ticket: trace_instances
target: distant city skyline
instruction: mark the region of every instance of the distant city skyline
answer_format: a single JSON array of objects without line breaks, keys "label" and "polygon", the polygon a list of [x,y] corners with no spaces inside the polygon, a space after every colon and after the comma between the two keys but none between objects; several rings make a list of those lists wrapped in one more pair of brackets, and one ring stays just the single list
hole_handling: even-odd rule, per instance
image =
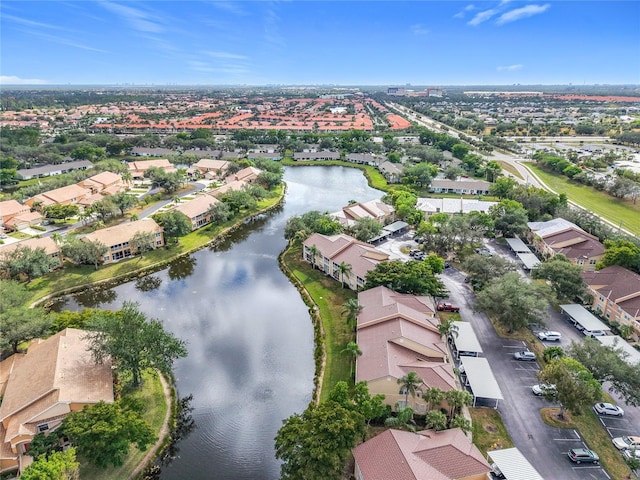
[{"label": "distant city skyline", "polygon": [[400,86],[491,85],[640,84],[640,1],[540,1],[526,2],[506,0],[486,2],[456,1],[316,1],[295,0],[287,2],[253,1],[28,1],[4,0],[0,5],[0,84],[5,85],[276,85],[379,85]]}]

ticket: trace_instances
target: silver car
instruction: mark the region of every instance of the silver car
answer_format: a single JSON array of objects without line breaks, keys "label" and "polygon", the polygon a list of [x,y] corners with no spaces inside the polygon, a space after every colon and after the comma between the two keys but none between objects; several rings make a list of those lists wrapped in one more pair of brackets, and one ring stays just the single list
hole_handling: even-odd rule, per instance
[{"label": "silver car", "polygon": [[536,361],[536,354],[530,351],[526,350],[524,351],[519,351],[514,353],[513,355],[514,359],[521,361]]},{"label": "silver car", "polygon": [[596,413],[600,415],[615,416],[621,417],[624,415],[624,411],[621,407],[614,405],[610,403],[598,403],[593,406]]}]

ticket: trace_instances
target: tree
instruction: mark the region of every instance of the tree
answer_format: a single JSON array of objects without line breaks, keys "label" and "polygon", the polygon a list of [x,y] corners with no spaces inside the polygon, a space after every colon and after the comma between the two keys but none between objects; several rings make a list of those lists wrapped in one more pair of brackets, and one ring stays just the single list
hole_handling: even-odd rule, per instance
[{"label": "tree", "polygon": [[179,237],[183,236],[191,232],[192,224],[188,217],[181,212],[173,210],[166,213],[154,215],[153,218],[163,227],[164,235],[167,240],[172,239],[177,243]]},{"label": "tree", "polygon": [[316,261],[318,256],[320,256],[320,251],[318,247],[314,244],[307,250],[309,250],[309,254],[311,258],[311,260],[312,268],[316,269]]},{"label": "tree", "polygon": [[613,265],[618,265],[640,273],[640,246],[630,241],[622,239],[604,239],[605,251],[603,256],[596,266],[598,270]]},{"label": "tree", "polygon": [[31,295],[25,286],[14,281],[0,281],[0,329],[0,351],[10,347],[13,353],[17,353],[20,344],[46,334],[51,324],[51,319],[45,310],[40,307],[29,308],[26,304]]},{"label": "tree", "polygon": [[538,374],[538,379],[547,384],[551,384],[555,385],[555,398],[561,405],[561,416],[564,416],[564,412],[567,410],[577,415],[583,408],[596,402],[602,397],[602,387],[587,368],[576,360],[567,357],[563,357],[552,361],[545,366]]},{"label": "tree", "polygon": [[472,431],[472,425],[470,420],[463,415],[456,415],[450,420],[449,424],[449,428],[460,428],[465,434]]},{"label": "tree", "polygon": [[428,387],[423,393],[423,400],[427,401],[429,410],[431,410],[436,406],[440,405],[444,397],[444,392],[440,388],[436,387]]},{"label": "tree", "polygon": [[549,282],[556,297],[559,302],[571,302],[585,294],[586,290],[584,281],[582,277],[582,270],[581,266],[572,264],[562,255],[556,255],[549,260],[543,262],[536,267],[531,273],[532,278],[537,279],[543,279]]},{"label": "tree", "polygon": [[547,299],[550,295],[547,285],[526,282],[516,273],[508,273],[500,277],[490,281],[486,287],[477,294],[475,307],[476,311],[484,311],[507,329],[509,333],[525,328],[532,323],[543,323],[542,318],[546,315]]},{"label": "tree", "polygon": [[345,275],[349,275],[351,273],[352,269],[351,265],[344,263],[346,262],[341,262],[339,266],[339,269],[341,281],[341,285],[344,289],[344,281]]},{"label": "tree", "polygon": [[464,260],[462,268],[467,273],[471,284],[475,290],[482,290],[491,280],[502,277],[505,274],[516,270],[514,263],[507,260],[500,256],[490,256],[474,254],[468,257]]},{"label": "tree", "polygon": [[218,201],[211,205],[205,215],[210,217],[212,223],[224,223],[232,217],[232,213],[230,208],[227,203]]},{"label": "tree", "polygon": [[111,196],[113,204],[119,209],[122,216],[124,216],[126,210],[134,207],[139,202],[136,196],[125,192],[121,192]]},{"label": "tree", "polygon": [[342,315],[346,315],[346,319],[347,323],[351,328],[355,330],[357,323],[357,318],[361,311],[363,307],[359,304],[357,298],[352,298],[347,300],[343,305]]},{"label": "tree", "polygon": [[140,231],[135,233],[129,242],[132,251],[139,252],[142,258],[145,252],[155,249],[155,232],[146,232]]},{"label": "tree", "polygon": [[491,161],[487,163],[484,169],[485,173],[486,180],[490,182],[495,182],[502,171],[502,167],[497,161]]},{"label": "tree", "polygon": [[46,218],[62,220],[66,220],[67,218],[77,216],[79,213],[79,207],[76,205],[68,205],[54,204],[56,205],[45,206],[43,212]]},{"label": "tree", "polygon": [[109,218],[116,215],[118,211],[118,206],[116,205],[111,197],[106,197],[92,204],[91,211],[99,217],[102,222],[106,222]]},{"label": "tree", "polygon": [[79,477],[79,469],[80,463],[76,461],[76,448],[71,447],[63,452],[53,452],[47,456],[42,456],[29,465],[22,473],[20,477],[23,480],[77,480]]},{"label": "tree", "polygon": [[276,458],[283,461],[280,478],[284,480],[323,480],[341,477],[345,462],[356,443],[365,433],[363,416],[355,410],[348,409],[333,401],[329,400],[318,405],[312,404],[301,414],[295,414],[284,421],[275,438]]},{"label": "tree", "polygon": [[552,347],[548,347],[544,349],[543,354],[543,359],[548,363],[555,359],[565,356],[563,348],[558,346],[554,346]]},{"label": "tree", "polygon": [[455,180],[460,176],[464,174],[465,172],[463,169],[456,165],[449,165],[444,169],[443,174],[445,178],[451,180]]},{"label": "tree", "polygon": [[365,242],[367,242],[375,237],[380,234],[383,228],[381,224],[375,220],[367,217],[362,218],[357,220],[355,224],[350,229],[351,234],[358,240]]},{"label": "tree", "polygon": [[156,369],[169,376],[174,360],[187,356],[186,343],[165,330],[161,322],[155,319],[148,319],[144,313],[140,311],[138,304],[126,301],[123,305],[121,310],[115,315],[110,312],[97,312],[88,328],[92,329],[87,335],[90,344],[89,348],[98,362],[104,361],[107,357],[111,358],[119,372],[131,374],[132,383],[136,388],[140,384],[142,372],[147,369]]},{"label": "tree", "polygon": [[463,144],[457,143],[452,146],[451,151],[454,157],[459,159],[463,159],[469,152],[469,147]]},{"label": "tree", "polygon": [[84,145],[77,148],[70,152],[70,156],[75,160],[86,160],[93,161],[101,159],[105,157],[105,152],[102,148],[89,145]]},{"label": "tree", "polygon": [[397,379],[397,383],[401,386],[401,390],[405,395],[405,406],[409,405],[408,404],[408,396],[411,395],[414,400],[417,392],[422,392],[422,386],[424,383],[422,379],[414,371],[410,371],[406,375],[402,377]]},{"label": "tree", "polygon": [[521,234],[526,230],[528,218],[527,212],[520,203],[513,200],[504,199],[497,204],[490,207],[489,212],[494,220],[495,229],[502,232],[503,236],[508,237],[516,236]]},{"label": "tree", "polygon": [[450,335],[452,337],[456,337],[458,334],[458,326],[454,324],[454,322],[451,318],[447,317],[448,318],[441,318],[440,323],[438,327],[439,332],[442,337],[446,337]]},{"label": "tree", "polygon": [[397,292],[418,295],[427,295],[443,297],[448,296],[444,285],[434,274],[431,267],[428,262],[418,261],[414,261],[402,262],[397,260],[378,263],[373,270],[369,271],[366,277],[365,289],[373,288],[381,285],[389,288]]},{"label": "tree", "polygon": [[473,402],[473,395],[465,390],[461,390],[454,389],[447,391],[444,395],[446,400],[450,407],[449,417],[452,418],[456,415],[460,413],[462,407],[471,405]]},{"label": "tree", "polygon": [[10,279],[21,279],[26,278],[27,282],[31,281],[32,279],[42,277],[51,271],[54,267],[59,266],[59,262],[47,254],[44,248],[37,248],[33,249],[25,246],[19,246],[14,250],[3,255],[0,260],[0,271],[6,271]]},{"label": "tree", "polygon": [[421,163],[411,166],[405,166],[402,176],[402,182],[409,185],[415,185],[421,188],[426,188],[437,174],[438,170],[435,165],[428,163]]},{"label": "tree", "polygon": [[64,419],[61,427],[66,435],[76,446],[78,454],[99,467],[106,468],[110,465],[115,466],[121,465],[130,448],[130,444],[135,444],[140,451],[144,451],[148,445],[155,440],[154,434],[148,423],[142,419],[141,414],[144,406],[140,403],[119,400],[113,403],[100,402],[91,406],[85,405],[81,411],[72,412]]},{"label": "tree", "polygon": [[104,256],[110,250],[107,246],[98,241],[91,241],[84,239],[70,238],[61,248],[62,254],[76,264],[92,264],[97,271],[99,265],[104,261]]},{"label": "tree", "polygon": [[354,377],[353,376],[353,365],[356,360],[358,356],[362,355],[362,351],[359,348],[356,342],[349,342],[346,347],[346,348],[341,351],[344,353],[348,353],[350,357],[350,378]]},{"label": "tree", "polygon": [[352,399],[355,405],[355,409],[363,416],[368,426],[372,420],[382,418],[388,415],[390,408],[389,406],[384,404],[383,401],[385,397],[383,394],[378,394],[371,396],[365,381],[356,383],[353,390]]},{"label": "tree", "polygon": [[501,200],[506,198],[510,198],[512,192],[518,183],[513,178],[509,177],[500,177],[499,179],[498,177],[490,188],[490,194],[497,197]]},{"label": "tree", "polygon": [[390,416],[385,419],[385,426],[393,428],[399,428],[413,432],[416,430],[415,425],[413,418],[414,410],[408,406],[397,412],[395,416]]},{"label": "tree", "polygon": [[438,410],[432,410],[427,413],[425,419],[425,424],[428,429],[433,429],[437,431],[445,430],[447,427],[447,419],[444,413]]}]

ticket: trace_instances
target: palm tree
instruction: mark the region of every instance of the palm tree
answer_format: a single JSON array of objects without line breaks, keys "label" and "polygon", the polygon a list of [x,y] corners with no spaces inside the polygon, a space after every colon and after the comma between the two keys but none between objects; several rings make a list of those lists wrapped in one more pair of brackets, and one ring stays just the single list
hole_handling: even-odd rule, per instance
[{"label": "palm tree", "polygon": [[357,325],[357,318],[363,308],[358,302],[357,298],[348,299],[343,305],[342,315],[346,314],[346,318],[348,325],[355,329]]},{"label": "palm tree", "polygon": [[139,217],[136,213],[130,215],[130,220],[131,222],[136,221],[140,218]]},{"label": "palm tree", "polygon": [[122,179],[125,184],[129,186],[133,180],[133,178],[131,172],[128,170],[121,174]]},{"label": "palm tree", "polygon": [[404,429],[415,433],[415,426],[409,422],[413,422],[413,409],[410,407],[406,407],[398,412],[397,412],[396,416],[392,416],[385,419],[385,427],[395,427]]},{"label": "palm tree", "polygon": [[447,418],[443,413],[438,410],[432,410],[427,413],[425,419],[425,423],[426,427],[434,430],[439,431],[443,430],[447,428]]},{"label": "palm tree", "polygon": [[462,415],[456,415],[450,422],[450,428],[459,428],[465,433],[469,433],[472,429],[471,421]]},{"label": "palm tree", "polygon": [[174,195],[172,199],[172,200],[175,204],[179,204],[181,201],[179,196],[178,195]]},{"label": "palm tree", "polygon": [[312,267],[315,268],[316,266],[316,257],[320,255],[320,251],[317,246],[314,243],[309,249],[309,254],[311,255],[311,259]]},{"label": "palm tree", "polygon": [[417,392],[422,392],[422,387],[420,386],[424,383],[422,379],[418,376],[416,372],[412,371],[405,376],[398,379],[397,382],[398,384],[402,385],[401,391],[404,391],[405,395],[405,405],[409,404],[408,403],[408,397],[410,393],[414,400]]},{"label": "palm tree", "polygon": [[442,337],[446,337],[450,334],[453,336],[457,337],[458,333],[458,326],[453,324],[452,320],[448,318],[444,319],[441,319],[438,328],[439,332]]},{"label": "palm tree", "polygon": [[62,242],[63,238],[61,234],[56,232],[54,232],[51,236],[52,240],[58,245],[60,245]]},{"label": "palm tree", "polygon": [[437,387],[429,387],[424,391],[423,395],[423,399],[428,402],[429,410],[432,410],[434,406],[439,405],[444,398],[444,392]]},{"label": "palm tree", "polygon": [[455,390],[450,390],[445,393],[445,398],[451,409],[450,412],[450,418],[459,413],[462,407],[471,405],[473,402],[473,396],[469,392],[461,390],[457,390],[453,389]]},{"label": "palm tree", "polygon": [[342,353],[347,352],[351,355],[350,364],[350,378],[354,377],[353,376],[353,366],[355,359],[363,353],[359,348],[356,342],[349,342],[346,347],[346,348],[342,350]]},{"label": "palm tree", "polygon": [[344,287],[344,279],[345,275],[349,275],[350,274],[352,270],[352,266],[348,264],[347,265],[344,261],[339,265],[339,269],[341,278],[341,285],[343,289]]}]

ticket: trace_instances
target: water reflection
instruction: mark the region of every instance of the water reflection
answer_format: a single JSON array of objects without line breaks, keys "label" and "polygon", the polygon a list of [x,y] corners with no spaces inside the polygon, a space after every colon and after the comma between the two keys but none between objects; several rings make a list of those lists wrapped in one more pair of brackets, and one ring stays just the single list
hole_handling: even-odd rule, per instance
[{"label": "water reflection", "polygon": [[149,276],[139,278],[135,282],[135,288],[143,292],[148,292],[153,290],[159,288],[163,280],[157,276],[151,275],[147,275]]},{"label": "water reflection", "polygon": [[190,276],[193,272],[197,262],[195,256],[184,256],[178,258],[170,263],[168,267],[168,275],[169,279],[174,280],[179,280],[184,279]]},{"label": "water reflection", "polygon": [[75,302],[81,306],[87,308],[96,308],[106,304],[111,304],[115,302],[118,296],[117,291],[114,289],[91,288],[74,296]]}]

